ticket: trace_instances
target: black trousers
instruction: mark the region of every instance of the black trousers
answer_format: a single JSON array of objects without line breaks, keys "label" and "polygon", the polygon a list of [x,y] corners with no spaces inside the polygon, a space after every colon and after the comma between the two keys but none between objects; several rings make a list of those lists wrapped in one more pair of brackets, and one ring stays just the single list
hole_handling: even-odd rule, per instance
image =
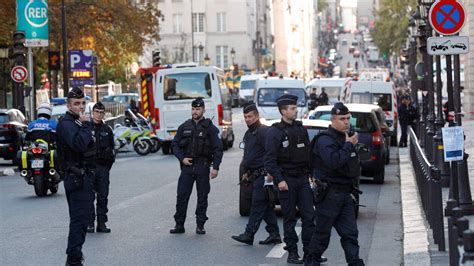
[{"label": "black trousers", "polygon": [[104,223],[108,221],[107,212],[108,214],[108,199],[110,180],[109,175],[110,177],[110,171],[108,166],[97,165],[95,169],[95,178],[93,183],[95,192],[94,195],[94,201],[96,198],[96,208],[92,208],[92,213],[91,224],[93,224],[96,217],[98,222]]},{"label": "black trousers", "polygon": [[279,191],[279,198],[284,217],[283,228],[284,226],[284,241],[289,252],[296,252],[297,250],[298,237],[295,228],[297,222],[296,213],[296,207],[298,207],[302,222],[302,240],[304,253],[306,252],[310,242],[315,226],[313,222],[314,213],[313,196],[309,181],[307,176],[302,176],[298,177],[285,177],[284,179],[288,185],[288,191]]},{"label": "black trousers", "polygon": [[210,168],[208,164],[200,164],[196,163],[191,166],[182,166],[181,173],[178,181],[177,194],[176,212],[174,216],[176,223],[184,224],[186,218],[189,199],[193,188],[194,182],[196,182],[197,196],[197,204],[195,213],[196,215],[196,223],[199,225],[203,225],[209,219],[206,215],[208,204],[208,195],[210,191]]},{"label": "black trousers", "polygon": [[333,190],[330,190],[323,201],[317,204],[316,205],[315,217],[316,227],[313,233],[309,247],[309,252],[313,255],[318,258],[325,252],[329,244],[332,227],[334,227],[341,238],[341,244],[345,254],[346,262],[350,265],[364,265],[363,261],[359,258],[358,231],[355,213],[355,203],[350,193],[344,192],[337,192]]},{"label": "black trousers", "polygon": [[401,132],[400,143],[399,141],[401,147],[402,146],[407,144],[407,128],[409,124],[407,123],[400,123],[401,128]]},{"label": "black trousers", "polygon": [[94,195],[92,182],[93,178],[93,174],[90,172],[86,172],[84,179],[82,188],[79,189],[75,187],[74,180],[74,175],[67,173],[64,178],[64,184],[69,210],[70,221],[69,228],[68,243],[66,252],[68,256],[82,257],[82,246],[85,241],[87,227],[90,221],[90,215],[93,208]]},{"label": "black trousers", "polygon": [[253,184],[251,209],[250,213],[249,220],[246,227],[246,232],[252,235],[254,235],[258,230],[263,219],[267,225],[265,228],[267,232],[271,235],[279,235],[279,229],[275,212],[273,206],[266,195],[263,187],[264,183],[264,176],[261,176],[254,181]]}]

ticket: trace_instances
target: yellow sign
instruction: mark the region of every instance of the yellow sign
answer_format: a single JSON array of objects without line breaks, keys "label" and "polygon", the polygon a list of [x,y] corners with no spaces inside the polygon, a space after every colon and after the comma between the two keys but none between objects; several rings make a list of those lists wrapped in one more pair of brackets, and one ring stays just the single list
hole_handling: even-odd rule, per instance
[{"label": "yellow sign", "polygon": [[90,78],[92,77],[92,73],[89,71],[72,71],[71,73],[71,77],[74,78]]}]

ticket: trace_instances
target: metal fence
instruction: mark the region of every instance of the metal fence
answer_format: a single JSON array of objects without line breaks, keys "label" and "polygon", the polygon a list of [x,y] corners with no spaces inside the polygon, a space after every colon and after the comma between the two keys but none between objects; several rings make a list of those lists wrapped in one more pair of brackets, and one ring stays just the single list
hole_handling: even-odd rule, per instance
[{"label": "metal fence", "polygon": [[421,200],[423,209],[430,227],[433,231],[434,242],[438,245],[438,251],[446,251],[445,242],[443,212],[442,200],[441,175],[441,171],[431,164],[425,155],[412,128],[410,126],[408,130],[410,138],[410,154]]}]

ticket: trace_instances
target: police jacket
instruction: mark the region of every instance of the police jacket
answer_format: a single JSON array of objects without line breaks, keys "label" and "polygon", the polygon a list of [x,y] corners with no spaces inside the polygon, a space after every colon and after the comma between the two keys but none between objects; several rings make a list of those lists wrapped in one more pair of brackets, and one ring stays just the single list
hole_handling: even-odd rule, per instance
[{"label": "police jacket", "polygon": [[360,175],[360,162],[353,144],[345,141],[345,133],[340,132],[330,126],[327,131],[320,132],[316,137],[312,149],[312,159],[313,173],[316,178],[326,181],[338,184],[352,184],[353,178]]},{"label": "police jacket", "polygon": [[294,121],[291,125],[283,121],[273,124],[268,130],[266,143],[265,147],[264,166],[268,173],[274,177],[274,183],[277,184],[282,181],[284,176],[287,177],[289,176],[298,177],[304,176],[309,173],[310,163],[309,154],[310,156],[310,145],[307,131],[302,125],[301,121]]},{"label": "police jacket", "polygon": [[55,120],[50,120],[44,117],[40,117],[36,120],[32,121],[28,124],[27,132],[24,140],[30,141],[34,141],[38,139],[42,139],[51,144],[52,143],[56,142],[57,138],[56,133],[57,124]]},{"label": "police jacket", "polygon": [[102,123],[93,123],[93,138],[95,143],[96,144],[92,146],[96,149],[94,151],[95,163],[99,165],[105,166],[110,168],[115,160],[114,139],[112,128],[105,123],[101,122]]},{"label": "police jacket", "polygon": [[413,122],[414,120],[418,118],[418,111],[412,104],[408,105],[402,104],[398,107],[398,110],[399,120],[401,124],[409,124]]},{"label": "police jacket", "polygon": [[268,131],[269,127],[265,125],[263,125],[258,121],[249,127],[244,136],[243,142],[245,143],[244,149],[244,153],[242,161],[242,165],[247,169],[258,169],[264,167],[265,143],[266,135]]},{"label": "police jacket", "polygon": [[174,154],[182,164],[183,158],[192,158],[194,163],[205,162],[212,163],[213,169],[218,170],[222,159],[223,153],[222,143],[219,137],[219,129],[213,125],[211,119],[202,118],[197,124],[194,120],[190,119],[180,125],[172,142],[172,149]]},{"label": "police jacket", "polygon": [[68,111],[63,118],[62,117],[57,126],[58,142],[58,155],[60,160],[61,170],[66,171],[70,166],[83,167],[84,165],[84,154],[87,150],[89,145],[93,143],[92,132],[92,123],[88,122],[81,122],[78,115],[75,114]]}]

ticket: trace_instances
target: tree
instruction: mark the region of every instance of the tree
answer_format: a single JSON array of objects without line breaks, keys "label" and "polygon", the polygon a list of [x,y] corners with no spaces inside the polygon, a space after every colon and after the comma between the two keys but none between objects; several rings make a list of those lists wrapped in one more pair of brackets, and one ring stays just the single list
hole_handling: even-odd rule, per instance
[{"label": "tree", "polygon": [[375,28],[372,33],[373,38],[375,43],[383,54],[399,53],[400,50],[406,39],[406,34],[408,27],[409,10],[413,10],[416,5],[416,0],[381,0],[380,8],[377,13],[377,17],[375,23]]},{"label": "tree", "polygon": [[[146,1],[148,4],[132,4],[133,1],[121,0],[101,0],[97,1],[89,0],[65,0],[66,10],[68,50],[89,49],[94,51],[100,62],[99,69],[99,82],[110,80],[117,82],[125,79],[124,67],[130,62],[137,60],[139,54],[142,54],[145,44],[154,42],[159,40],[159,20],[162,16],[156,1]],[[35,64],[39,70],[45,72],[47,68],[47,50],[60,50],[62,41],[61,36],[61,0],[49,0],[49,47],[33,49],[36,60]],[[0,43],[11,44],[12,34],[15,30],[16,18],[16,4],[16,0],[2,0],[0,4],[0,15],[5,22],[0,23]]]}]

